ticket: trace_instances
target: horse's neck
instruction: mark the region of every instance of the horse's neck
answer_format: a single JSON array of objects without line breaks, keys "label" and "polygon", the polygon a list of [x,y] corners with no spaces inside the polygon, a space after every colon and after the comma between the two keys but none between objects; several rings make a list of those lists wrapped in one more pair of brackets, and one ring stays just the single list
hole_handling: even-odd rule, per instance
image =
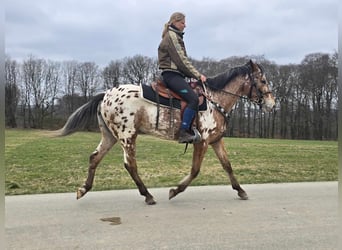
[{"label": "horse's neck", "polygon": [[246,93],[243,93],[245,81],[243,77],[238,77],[234,79],[228,84],[225,87],[222,91],[216,91],[212,93],[213,99],[215,101],[225,108],[226,111],[230,111],[237,101],[239,97],[245,94]]}]

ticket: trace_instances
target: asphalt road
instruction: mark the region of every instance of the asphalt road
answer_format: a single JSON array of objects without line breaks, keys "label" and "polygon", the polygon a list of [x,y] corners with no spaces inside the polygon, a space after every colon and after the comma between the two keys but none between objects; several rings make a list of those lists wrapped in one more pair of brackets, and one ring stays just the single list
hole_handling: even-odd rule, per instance
[{"label": "asphalt road", "polygon": [[[153,206],[145,205],[144,200],[135,189],[131,190],[96,192],[91,192],[77,202],[75,193],[11,196],[6,196],[6,217],[5,228],[7,249],[149,249],[251,249],[255,250],[298,249],[338,249],[338,182],[321,182],[319,183],[305,183],[242,185],[250,197],[249,201],[239,200],[235,191],[229,186],[213,186],[191,187],[170,201],[168,199],[168,188],[149,189],[158,202]],[[100,220],[108,218],[114,222]]]}]

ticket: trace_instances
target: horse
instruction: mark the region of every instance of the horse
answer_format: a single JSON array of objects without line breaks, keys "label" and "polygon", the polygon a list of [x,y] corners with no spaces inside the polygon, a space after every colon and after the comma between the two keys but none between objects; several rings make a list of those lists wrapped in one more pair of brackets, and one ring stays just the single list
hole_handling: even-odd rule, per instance
[{"label": "horse", "polygon": [[[96,169],[103,158],[118,141],[123,149],[124,161],[124,166],[135,183],[141,195],[145,197],[146,204],[150,205],[157,204],[154,198],[148,190],[137,172],[136,151],[136,140],[139,133],[150,134],[164,139],[177,140],[177,133],[179,129],[181,120],[180,109],[154,103],[145,99],[142,94],[142,87],[134,84],[125,84],[108,90],[95,96],[88,102],[80,107],[69,117],[64,126],[60,130],[56,131],[58,136],[64,136],[69,135],[84,127],[97,114],[98,125],[103,138],[89,158],[88,175],[83,185],[77,189],[77,199],[81,198],[92,188]],[[197,113],[195,124],[201,138],[199,142],[193,144],[192,164],[190,173],[179,183],[177,187],[169,189],[169,200],[182,193],[199,174],[202,162],[209,145],[213,148],[223,168],[227,172],[232,188],[237,191],[238,196],[243,200],[248,199],[248,195],[241,187],[235,176],[224,145],[223,138],[227,126],[229,114],[239,98],[245,98],[259,105],[262,110],[270,112],[275,105],[275,98],[272,93],[262,65],[249,60],[246,64],[232,68],[227,71],[212,77],[208,77],[206,82],[202,83],[204,91],[206,109]]]}]

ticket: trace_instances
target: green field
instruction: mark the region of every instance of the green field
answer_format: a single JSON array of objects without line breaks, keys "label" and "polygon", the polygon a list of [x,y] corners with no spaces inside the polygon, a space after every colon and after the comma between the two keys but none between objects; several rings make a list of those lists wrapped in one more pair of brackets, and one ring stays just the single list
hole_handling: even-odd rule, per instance
[{"label": "green field", "polygon": [[[63,192],[73,192],[82,185],[87,175],[89,155],[94,151],[99,142],[101,137],[99,133],[79,132],[67,137],[55,138],[49,138],[44,135],[44,131],[28,130],[5,130],[5,162],[6,168],[5,181],[6,195]],[[338,181],[338,143],[334,141],[316,141],[265,139],[225,138],[225,143],[236,176],[241,184],[316,181]],[[137,145],[137,159],[140,175],[147,187],[160,187],[175,186],[190,170],[192,154],[192,149],[190,145],[187,153],[183,155],[184,145],[140,134]],[[93,190],[104,190],[136,188],[128,173],[123,166],[123,159],[121,147],[117,143],[97,168]],[[207,185],[230,184],[227,176],[210,147],[202,164],[200,175],[193,181],[192,185]]]}]

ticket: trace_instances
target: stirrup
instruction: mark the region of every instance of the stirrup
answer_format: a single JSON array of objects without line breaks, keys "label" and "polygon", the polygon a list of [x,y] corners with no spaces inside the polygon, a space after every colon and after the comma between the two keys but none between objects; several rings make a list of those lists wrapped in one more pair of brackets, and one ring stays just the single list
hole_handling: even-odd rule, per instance
[{"label": "stirrup", "polygon": [[180,143],[191,143],[195,144],[200,142],[201,140],[201,136],[199,132],[196,128],[191,128],[193,135],[190,135],[187,131],[187,135],[190,137],[186,138],[189,140],[186,140],[185,138],[182,140],[181,136],[178,141]]},{"label": "stirrup", "polygon": [[192,130],[194,134],[195,137],[194,138],[192,143],[195,144],[200,142],[202,138],[201,139],[201,134],[199,132],[196,128],[192,128]]}]

